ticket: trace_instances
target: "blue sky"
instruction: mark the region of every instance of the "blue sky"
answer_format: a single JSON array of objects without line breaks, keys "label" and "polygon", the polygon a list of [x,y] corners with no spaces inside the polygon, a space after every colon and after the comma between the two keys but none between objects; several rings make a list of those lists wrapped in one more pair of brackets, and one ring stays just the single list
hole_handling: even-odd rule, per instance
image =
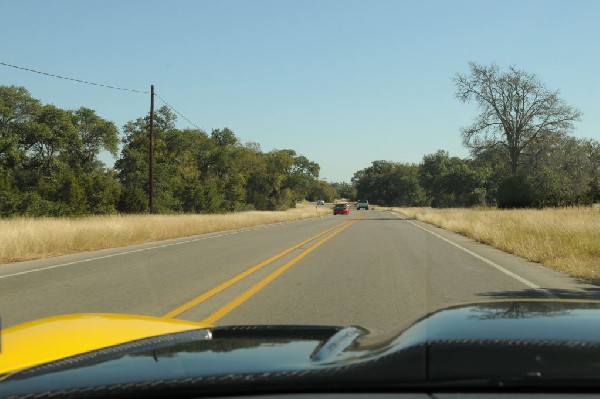
[{"label": "blue sky", "polygon": [[[476,116],[476,107],[454,99],[453,75],[468,72],[468,61],[503,66],[513,65],[535,74],[551,90],[560,90],[562,99],[585,114],[574,132],[575,136],[600,139],[600,0],[446,1],[261,0],[179,1],[117,0],[55,1],[0,0],[0,61],[68,77],[146,91],[153,83],[160,96],[204,131],[229,126],[243,142],[258,142],[264,150],[290,148],[321,164],[321,177],[331,181],[349,181],[353,174],[376,160],[418,163],[424,155],[443,149],[456,156],[467,157],[469,152],[462,146],[459,131]],[[86,106],[120,126],[149,112],[149,96],[75,83],[0,66],[0,84],[25,86],[34,97],[68,110]],[[180,129],[190,126],[184,119],[178,120]]]}]

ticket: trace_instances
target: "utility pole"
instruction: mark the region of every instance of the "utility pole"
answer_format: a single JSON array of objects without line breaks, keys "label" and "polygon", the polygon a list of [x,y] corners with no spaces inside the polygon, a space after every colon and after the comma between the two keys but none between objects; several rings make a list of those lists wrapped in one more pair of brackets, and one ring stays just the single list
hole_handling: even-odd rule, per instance
[{"label": "utility pole", "polygon": [[154,85],[151,85],[151,99],[150,114],[149,137],[149,210],[152,215],[154,212],[154,204],[153,200],[154,194],[154,167],[153,144],[153,133],[154,111]]}]

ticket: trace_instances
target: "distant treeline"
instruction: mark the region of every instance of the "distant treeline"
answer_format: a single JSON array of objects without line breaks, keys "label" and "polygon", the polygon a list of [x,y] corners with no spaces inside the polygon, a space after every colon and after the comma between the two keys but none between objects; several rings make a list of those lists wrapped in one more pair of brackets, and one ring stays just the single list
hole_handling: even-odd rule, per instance
[{"label": "distant treeline", "polygon": [[371,202],[387,206],[467,207],[481,205],[490,205],[510,208],[523,207],[550,207],[576,205],[589,205],[600,200],[600,145],[597,141],[564,136],[558,136],[539,144],[540,148],[524,157],[516,173],[512,172],[507,158],[498,150],[482,151],[469,160],[450,156],[446,151],[440,150],[433,154],[425,155],[420,164],[410,164],[387,161],[376,161],[370,166],[355,173],[352,179],[357,198],[365,198]]},{"label": "distant treeline", "polygon": [[[0,216],[70,216],[118,213],[140,213],[149,211],[149,164],[148,147],[149,115],[125,124],[121,139],[114,123],[103,119],[90,109],[64,110],[52,105],[43,105],[22,87],[0,86]],[[336,194],[328,184],[318,180],[320,166],[292,150],[277,150],[262,152],[258,143],[242,144],[232,131],[226,128],[214,130],[209,134],[200,130],[182,130],[175,128],[176,116],[165,106],[155,112],[154,131],[154,211],[161,213],[215,213],[248,210],[283,210],[294,206],[297,200],[326,197],[331,200]],[[97,158],[103,149],[116,156],[122,143],[120,154],[113,168],[108,168]]]},{"label": "distant treeline", "polygon": [[443,150],[424,156],[422,162],[416,165],[384,161],[373,162],[371,166],[355,173],[352,181],[359,197],[384,205],[411,206],[456,207],[480,205],[496,205],[502,207],[537,207],[593,204],[600,199],[600,145],[596,140],[575,138],[569,135],[583,114],[559,98],[559,92],[550,90],[533,74],[517,69],[514,65],[502,70],[497,64],[481,65],[471,61],[468,74],[456,74],[454,81],[456,88],[456,98],[462,102],[473,102],[478,105],[479,113],[470,125],[461,129],[462,142],[471,151],[471,158],[465,159],[450,156]]},{"label": "distant treeline", "polygon": [[[320,165],[289,149],[262,152],[259,143],[242,143],[229,128],[216,129],[209,133],[196,129],[176,129],[176,115],[166,105],[156,111],[154,121],[154,211],[160,213],[214,213],[253,210],[284,210],[303,200],[364,199],[384,206],[413,206],[458,207],[485,205],[505,207],[532,207],[586,205],[600,201],[600,142],[568,135],[582,114],[567,105],[532,75],[511,66],[506,72],[495,65],[485,66],[471,63],[470,75],[456,75],[455,80],[458,100],[478,102],[481,112],[472,124],[461,131],[463,142],[471,151],[471,158],[450,157],[443,149],[425,156],[418,165],[389,161],[374,161],[370,166],[355,173],[350,183],[328,183],[319,179]],[[115,123],[102,119],[92,109],[64,110],[52,105],[43,105],[22,87],[0,86],[0,217],[23,216],[70,216],[117,213],[149,213],[149,115],[125,124],[120,137]],[[113,168],[107,168],[98,158],[102,150],[118,157]]]}]

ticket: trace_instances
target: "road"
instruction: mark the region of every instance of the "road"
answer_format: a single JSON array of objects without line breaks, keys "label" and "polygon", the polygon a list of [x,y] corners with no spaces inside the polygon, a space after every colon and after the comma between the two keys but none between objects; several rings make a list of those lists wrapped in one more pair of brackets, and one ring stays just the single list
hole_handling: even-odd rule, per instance
[{"label": "road", "polygon": [[397,328],[433,310],[459,303],[510,298],[575,298],[600,299],[600,288],[570,278],[564,275],[450,232],[386,211],[352,211],[349,216],[330,215],[314,219],[105,250],[0,266],[0,312],[3,327],[43,317],[71,313],[126,313],[168,317],[218,324],[315,324],[360,325],[379,333]]}]

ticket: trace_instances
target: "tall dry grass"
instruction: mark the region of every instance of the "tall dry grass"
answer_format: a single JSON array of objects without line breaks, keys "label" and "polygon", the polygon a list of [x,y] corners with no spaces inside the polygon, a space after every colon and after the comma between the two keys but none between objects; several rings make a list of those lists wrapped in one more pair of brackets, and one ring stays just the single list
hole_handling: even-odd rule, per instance
[{"label": "tall dry grass", "polygon": [[600,284],[600,212],[599,208],[503,210],[483,208],[477,209],[393,208],[397,211],[405,215],[461,234],[503,250],[567,273],[572,276]]},{"label": "tall dry grass", "polygon": [[214,232],[246,228],[255,226],[303,219],[327,214],[331,211],[329,207],[321,206],[317,208],[314,204],[299,204],[296,208],[285,211],[264,212],[255,211],[216,215],[116,215],[79,218],[17,218],[0,220],[0,264],[41,258],[161,240]]}]

